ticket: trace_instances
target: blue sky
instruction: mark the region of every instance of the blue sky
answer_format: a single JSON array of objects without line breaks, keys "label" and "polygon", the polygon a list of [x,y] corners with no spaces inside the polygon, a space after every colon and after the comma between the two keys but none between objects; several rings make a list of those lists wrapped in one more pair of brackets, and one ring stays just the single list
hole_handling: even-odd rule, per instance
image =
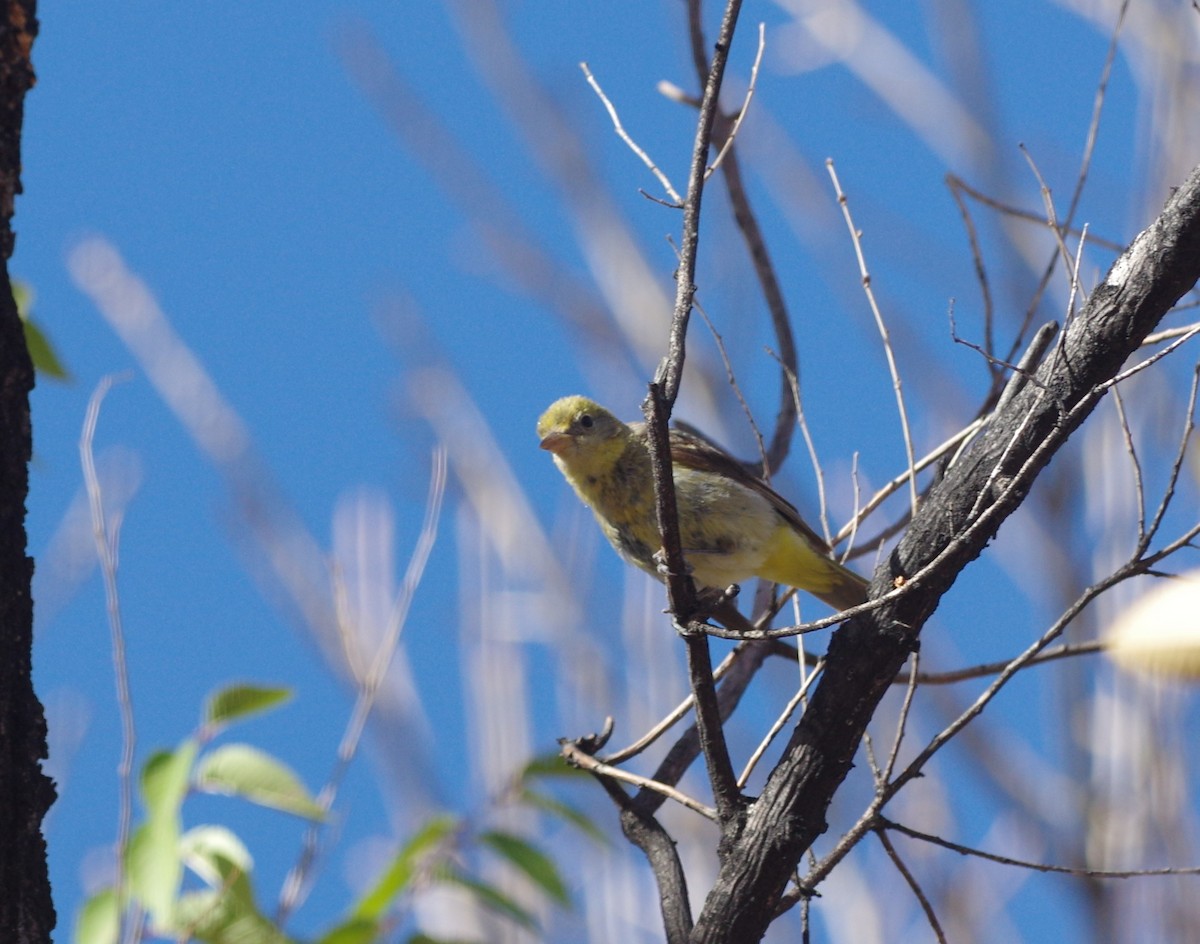
[{"label": "blue sky", "polygon": [[[50,581],[49,544],[81,484],[77,445],[87,401],[100,377],[130,371],[105,402],[96,442],[141,472],[122,527],[120,581],[141,757],[190,733],[206,692],[239,678],[294,686],[294,703],[242,732],[292,763],[315,789],[327,775],[352,699],[292,619],[264,599],[238,551],[241,524],[224,485],[67,270],[68,252],[96,234],[117,248],[249,429],[280,490],[320,545],[329,548],[338,496],[362,485],[383,492],[396,507],[396,552],[402,568],[421,524],[434,438],[410,391],[430,363],[452,366],[558,550],[581,539],[593,604],[624,578],[612,554],[575,534],[586,522],[533,437],[533,421],[547,403],[566,392],[588,392],[633,417],[655,353],[604,353],[544,297],[530,297],[504,270],[480,225],[531,240],[602,303],[613,297],[581,232],[600,229],[601,208],[623,219],[662,298],[670,298],[677,214],[637,194],[655,182],[619,141],[577,66],[586,59],[637,139],[682,187],[694,115],[653,91],[660,78],[694,89],[676,3],[521,2],[503,8],[517,45],[577,139],[606,196],[589,209],[588,180],[557,177],[536,155],[554,150],[553,122],[498,106],[489,83],[504,81],[502,49],[463,56],[472,39],[443,4],[263,2],[222,7],[134,2],[107,9],[76,1],[44,6],[34,57],[39,81],[28,100],[13,272],[36,292],[35,313],[74,376],[66,386],[43,380],[34,395],[35,451],[28,531],[39,565],[37,684],[50,714],[61,797],[46,824],[63,941],[90,869],[115,833],[119,742],[102,587],[95,573],[78,584]],[[948,340],[951,298],[961,334],[979,338],[979,293],[957,211],[941,180],[949,170],[1034,211],[1041,198],[1018,143],[1025,145],[1057,197],[1070,193],[1109,38],[1053,3],[980,4],[984,88],[958,87],[933,5],[869,5],[895,38],[991,137],[974,153],[964,130],[933,108],[923,132],[901,118],[860,73],[789,38],[791,4],[747,4],[732,66],[734,88],[745,87],[758,20],[767,21],[767,51],[743,152],[797,329],[807,413],[829,471],[837,521],[850,509],[850,456],[857,451],[865,490],[891,477],[903,462],[886,368],[822,161],[832,156],[855,213],[911,392],[918,445],[929,446],[970,415],[985,378],[978,358]],[[470,755],[459,652],[463,547],[474,526],[453,476],[441,532],[405,632],[406,653],[434,731],[431,801],[458,810],[479,802],[479,784],[461,776]],[[724,339],[751,404],[768,426],[776,395],[767,327],[722,193],[713,185],[701,254],[700,297]],[[1126,61],[1118,59],[1083,216],[1101,234],[1125,240],[1148,218],[1126,179],[1154,162]],[[1013,593],[1014,569],[991,565],[966,574],[930,632],[943,640],[957,622],[983,620],[986,631],[953,639],[964,660],[1003,657],[1047,618],[1043,599]],[[392,58],[398,73],[497,190],[524,233],[484,206],[449,150],[423,156],[390,126],[360,82],[371,51],[366,35]],[[360,759],[346,787],[342,842],[297,930],[308,933],[328,923],[348,901],[344,849],[397,828],[369,757]],[[301,831],[287,818],[201,798],[194,815],[220,817],[255,840],[268,890],[295,857]],[[531,689],[538,751],[567,733],[552,699],[554,660],[536,639],[529,646],[542,680]],[[1022,305],[1036,276],[987,224],[1002,305]],[[727,392],[715,413],[686,391],[680,408],[747,454],[753,444]],[[811,511],[815,489],[799,448],[782,487]],[[981,592],[1012,601],[1010,610],[980,617],[970,602]],[[696,362],[718,364],[699,321],[693,329]],[[597,634],[610,673],[622,658]],[[431,144],[409,111],[405,132]],[[1043,928],[1022,922],[1029,940],[1046,940]]]}]

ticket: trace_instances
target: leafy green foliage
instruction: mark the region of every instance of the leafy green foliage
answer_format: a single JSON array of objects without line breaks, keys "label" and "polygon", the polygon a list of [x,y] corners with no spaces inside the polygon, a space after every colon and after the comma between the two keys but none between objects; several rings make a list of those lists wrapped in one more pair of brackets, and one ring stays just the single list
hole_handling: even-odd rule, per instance
[{"label": "leafy green foliage", "polygon": [[316,821],[324,820],[325,813],[289,767],[264,752],[245,744],[231,744],[213,750],[202,758],[196,769],[195,784],[200,791],[240,796],[259,805],[291,813]]},{"label": "leafy green foliage", "polygon": [[460,828],[460,821],[455,817],[444,815],[433,818],[402,847],[372,888],[357,904],[352,912],[352,918],[358,920],[378,921],[389,910],[403,893],[409,890],[420,867],[431,854]]},{"label": "leafy green foliage", "polygon": [[[320,824],[326,813],[291,768],[273,756],[244,742],[203,748],[229,726],[284,704],[292,693],[284,688],[238,683],[215,692],[207,699],[200,729],[172,750],[157,751],[145,762],[139,782],[144,815],[124,853],[126,882],[120,900],[115,888],[104,889],[83,905],[75,926],[74,944],[117,944],[122,914],[130,922],[144,914],[149,926],[137,929],[138,934],[211,944],[296,944],[281,927],[259,908],[253,884],[254,859],[240,839],[224,826],[207,824],[184,831],[183,806],[190,790],[234,796],[264,807],[292,813]],[[486,850],[523,876],[541,896],[561,907],[569,907],[569,892],[552,857],[525,838],[511,831],[485,827],[468,817],[445,813],[431,817],[404,842],[340,923],[315,940],[315,944],[376,944],[395,939],[409,899],[419,888],[442,882],[465,890],[480,906],[535,933],[538,923],[529,909],[469,867],[476,850]],[[556,818],[600,841],[603,834],[583,813],[531,785],[538,780],[576,775],[555,755],[534,759],[519,772],[496,805],[522,805]],[[406,944],[479,944],[474,942],[440,940],[415,932]]]},{"label": "leafy green foliage", "polygon": [[480,835],[479,841],[513,865],[552,899],[561,905],[569,904],[568,892],[554,863],[539,849],[515,834],[499,831],[486,831]]},{"label": "leafy green foliage", "polygon": [[250,684],[239,684],[226,687],[212,694],[206,701],[204,716],[205,724],[213,728],[221,728],[234,721],[240,720],[264,713],[289,701],[292,696],[291,690],[283,687],[267,687]]},{"label": "leafy green foliage", "polygon": [[34,293],[28,285],[14,280],[12,284],[13,295],[23,327],[26,345],[35,369],[39,373],[57,380],[65,382],[71,380],[71,375],[62,363],[48,337],[31,315]]}]

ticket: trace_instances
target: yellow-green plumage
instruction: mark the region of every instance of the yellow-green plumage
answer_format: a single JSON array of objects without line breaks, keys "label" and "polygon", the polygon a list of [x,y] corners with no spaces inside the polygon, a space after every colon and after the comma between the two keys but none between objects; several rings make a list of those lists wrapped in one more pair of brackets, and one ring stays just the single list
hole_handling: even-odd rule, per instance
[{"label": "yellow-green plumage", "polygon": [[[681,541],[690,573],[699,585],[720,588],[757,576],[810,592],[838,610],[864,602],[867,582],[832,559],[822,539],[803,522],[795,508],[762,481],[748,474],[735,459],[704,441],[675,429],[671,431],[671,446]],[[579,395],[556,400],[538,420],[538,437],[581,499],[592,509],[607,538],[624,558],[657,577],[653,555],[660,548],[649,446],[643,424],[625,424],[596,403]]]}]

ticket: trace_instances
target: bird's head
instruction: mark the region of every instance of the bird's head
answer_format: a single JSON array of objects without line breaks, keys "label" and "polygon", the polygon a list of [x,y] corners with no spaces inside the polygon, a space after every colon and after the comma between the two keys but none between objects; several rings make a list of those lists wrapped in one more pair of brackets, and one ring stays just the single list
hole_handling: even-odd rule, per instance
[{"label": "bird's head", "polygon": [[575,395],[559,399],[544,412],[538,422],[537,429],[541,448],[551,452],[559,464],[581,471],[591,471],[591,467],[600,467],[616,461],[623,451],[631,431],[628,426],[594,401],[581,396]]}]

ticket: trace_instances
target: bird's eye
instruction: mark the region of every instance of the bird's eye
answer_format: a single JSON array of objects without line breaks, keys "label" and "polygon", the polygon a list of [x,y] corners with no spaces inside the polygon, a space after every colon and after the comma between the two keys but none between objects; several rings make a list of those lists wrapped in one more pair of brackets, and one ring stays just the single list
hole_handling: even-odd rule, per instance
[{"label": "bird's eye", "polygon": [[579,417],[579,425],[585,429],[589,429],[593,427],[594,421],[592,417],[588,414],[584,414]]}]

